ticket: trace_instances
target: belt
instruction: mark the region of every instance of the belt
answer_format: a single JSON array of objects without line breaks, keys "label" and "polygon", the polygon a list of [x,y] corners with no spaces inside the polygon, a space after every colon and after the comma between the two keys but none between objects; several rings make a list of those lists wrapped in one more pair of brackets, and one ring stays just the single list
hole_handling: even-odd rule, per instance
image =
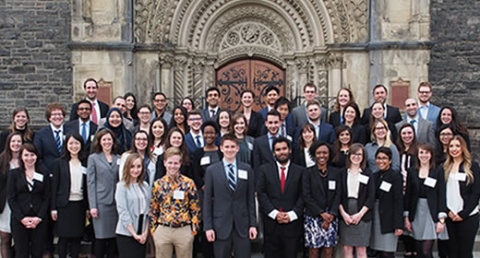
[{"label": "belt", "polygon": [[160,225],[167,227],[176,228],[180,228],[182,227],[191,225],[191,223],[183,222],[179,223],[160,223]]}]

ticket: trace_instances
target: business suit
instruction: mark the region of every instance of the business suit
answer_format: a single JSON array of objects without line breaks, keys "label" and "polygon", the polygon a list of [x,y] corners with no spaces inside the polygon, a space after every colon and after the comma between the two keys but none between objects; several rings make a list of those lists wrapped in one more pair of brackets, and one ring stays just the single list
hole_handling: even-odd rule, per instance
[{"label": "business suit", "polygon": [[[223,161],[213,164],[207,168],[205,179],[204,202],[203,208],[204,231],[215,230],[214,254],[216,258],[230,257],[232,248],[235,258],[250,258],[250,250],[249,229],[256,226],[254,177],[253,172],[248,164],[237,161],[237,174],[235,190],[233,193],[229,187]],[[240,175],[240,171],[246,178],[242,179]],[[233,245],[230,243],[233,238]]]},{"label": "business suit", "polygon": [[420,105],[419,106],[418,112],[420,117],[429,121],[432,122],[433,126],[433,129],[436,130],[436,122],[438,117],[440,113],[441,108],[429,102],[429,103],[427,106],[427,116],[426,118],[422,116],[422,112],[419,110],[423,107]]},{"label": "business suit", "polygon": [[[292,109],[291,116],[292,114],[293,124],[294,128],[298,128],[300,125],[300,127],[307,122],[308,122],[308,119],[306,109],[306,104],[302,104],[302,105],[296,107]],[[327,111],[324,107],[320,107],[321,111],[320,117],[320,121],[322,121],[322,123],[327,121]]]},{"label": "business suit", "polygon": [[[193,156],[195,151],[199,148],[202,148],[197,146],[196,139],[194,139],[192,134],[191,132],[187,132],[189,133],[185,134],[185,140],[189,154],[190,158],[190,160],[193,160]],[[202,135],[200,138],[201,146],[204,146],[205,144],[203,137]],[[201,135],[201,132],[200,133]]]},{"label": "business suit", "polygon": [[254,138],[260,136],[262,132],[262,128],[264,127],[264,119],[260,113],[253,111],[252,110],[250,119],[248,123],[248,128],[247,135],[254,137]]},{"label": "business suit", "polygon": [[[338,175],[338,169],[331,166],[326,167],[328,172],[327,177],[321,177],[317,166],[313,166],[305,170],[303,177],[303,184],[302,188],[305,205],[305,214],[311,217],[316,217],[325,212],[338,216],[338,209],[340,202]],[[325,180],[335,182],[335,189],[328,187],[326,189],[324,182]]]},{"label": "business suit", "polygon": [[273,162],[274,162],[274,158],[272,150],[269,141],[270,134],[266,134],[256,138],[254,141],[254,146],[252,154],[252,167],[255,169],[259,168],[262,165],[266,163]]},{"label": "business suit", "polygon": [[216,110],[214,117],[212,118],[208,107],[202,110],[201,109],[202,119],[203,117],[203,122],[205,122],[209,120],[217,121],[218,115],[218,114],[223,110],[218,107]]},{"label": "business suit", "polygon": [[[302,195],[302,176],[305,169],[293,163],[288,163],[288,171],[285,180],[284,190],[282,193],[278,163],[270,163],[261,166],[258,172],[259,174],[256,187],[259,205],[264,225],[265,245],[265,257],[296,257],[299,241],[303,233],[303,211],[304,205]],[[289,223],[279,223],[275,218],[275,213],[279,211],[288,212],[294,212],[297,218]]]},{"label": "business suit", "polygon": [[[379,201],[379,207],[381,234],[394,233],[395,229],[403,229],[403,196],[402,192],[403,186],[401,174],[391,169],[384,171],[380,171],[372,175],[375,182],[375,186],[376,192],[375,196]],[[380,188],[382,182],[386,182],[391,184],[391,189],[387,192],[381,189]]]},{"label": "business suit", "polygon": [[[161,117],[166,121],[167,125],[169,125],[171,121],[172,117],[172,115],[165,110],[164,111]],[[157,116],[157,114],[155,110],[152,111],[152,116],[150,120],[150,122],[154,120]]]},{"label": "business suit", "polygon": [[[47,234],[47,228],[48,210],[50,198],[50,180],[49,173],[38,171],[34,173],[32,190],[29,189],[24,169],[19,168],[10,171],[8,178],[7,190],[8,196],[8,202],[12,211],[11,216],[11,226],[13,238],[15,242],[15,247],[16,257],[29,257],[30,254],[33,257],[42,257],[44,244],[44,240]],[[20,221],[26,217],[37,217],[43,220],[34,229],[27,229]]]},{"label": "business suit", "polygon": [[[98,101],[97,99],[100,110],[100,117],[96,118],[99,119],[96,121],[98,121],[102,118],[106,117],[106,116],[108,112],[109,108],[108,104],[105,103],[100,101],[99,99]],[[77,114],[77,111],[79,103],[77,102],[78,103],[74,103],[71,108],[70,117],[69,115],[70,121],[78,120],[77,119],[79,118]],[[93,109],[92,107],[92,111],[93,113]],[[98,108],[97,106],[96,108]],[[93,106],[93,103],[92,104]]]},{"label": "business suit", "polygon": [[[417,129],[415,133],[416,136],[419,143],[425,143],[427,142],[433,145],[435,149],[436,141],[432,123],[418,116],[419,117],[415,118],[417,125]],[[401,121],[396,124],[397,135],[401,134],[400,133],[399,131],[401,126],[408,123],[406,118],[405,120]]]},{"label": "business suit", "polygon": [[[387,114],[385,120],[394,124],[398,123],[398,122],[402,121],[402,120],[399,109],[397,107],[389,106],[391,105],[386,105],[387,109]],[[361,124],[368,124],[370,119],[371,113],[371,108],[367,108],[365,109],[364,110],[363,115],[361,119]]]},{"label": "business suit", "polygon": [[[56,144],[56,139],[55,141],[54,133],[52,130],[51,125],[47,125],[47,126],[43,128],[36,132],[36,136],[34,139],[34,144],[37,149],[38,153],[38,159],[41,165],[50,173],[53,169],[54,163],[56,159],[60,158],[60,153]],[[62,127],[61,129],[62,147],[65,143],[63,141],[65,133],[65,128]]]},{"label": "business suit", "polygon": [[262,117],[264,121],[266,120],[266,116],[269,111],[273,109],[274,108],[270,108],[268,105],[266,106],[262,109],[257,112],[262,116]]},{"label": "business suit", "polygon": [[335,128],[336,127],[343,124],[341,121],[342,121],[341,116],[342,118],[342,113],[341,115],[340,111],[336,111],[331,113],[330,113],[328,122]]},{"label": "business suit", "polygon": [[[92,143],[98,128],[97,124],[93,123],[90,119],[88,122],[89,126],[89,133],[87,136],[87,141],[83,144],[85,144],[83,150],[87,155],[87,157],[90,152]],[[70,132],[76,132],[82,135],[79,119],[67,122],[64,126],[65,131],[65,135],[69,133]]]},{"label": "business suit", "polygon": [[[364,206],[369,209],[361,219],[363,221],[372,221],[372,213],[371,211],[373,208],[375,196],[375,183],[372,177],[371,171],[367,168],[363,171],[361,171],[361,175],[363,175],[369,178],[367,183],[360,183],[359,185],[357,202],[358,210],[355,212],[359,212]],[[348,187],[347,183],[348,177],[348,172],[347,168],[342,168],[339,173],[339,185],[340,205],[344,206],[345,211],[348,206]],[[356,214],[353,213],[349,215]]]}]

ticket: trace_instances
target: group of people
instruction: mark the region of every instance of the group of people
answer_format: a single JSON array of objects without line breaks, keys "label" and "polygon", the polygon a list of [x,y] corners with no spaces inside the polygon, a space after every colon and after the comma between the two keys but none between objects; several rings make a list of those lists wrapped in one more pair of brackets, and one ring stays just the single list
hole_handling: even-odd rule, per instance
[{"label": "group of people", "polygon": [[92,253],[97,257],[145,257],[147,253],[160,257],[192,257],[199,253],[206,257],[251,257],[251,240],[263,233],[265,257],[295,257],[305,247],[309,257],[334,257],[334,246],[342,244],[344,257],[366,257],[370,251],[379,257],[394,257],[399,237],[404,243],[407,257],[432,257],[433,243],[438,240],[440,257],[471,257],[478,224],[478,207],[480,195],[480,168],[471,158],[468,132],[452,106],[438,107],[430,103],[432,88],[427,81],[418,86],[418,99],[410,98],[405,101],[405,114],[403,119],[398,108],[385,104],[388,93],[386,86],[378,85],[373,88],[374,103],[361,114],[351,91],[345,87],[338,91],[334,109],[329,115],[317,100],[317,87],[309,83],[303,87],[304,103],[294,108],[275,86],[264,89],[266,107],[256,113],[252,107],[256,100],[255,92],[247,89],[241,93],[242,108],[234,114],[219,107],[221,94],[217,87],[206,89],[207,108],[199,111],[191,98],[185,97],[170,113],[166,111],[168,101],[166,95],[160,92],[153,95],[153,107],[138,104],[131,92],[115,98],[111,107],[97,99],[97,81],[88,78],[83,85],[86,98],[72,105],[69,122],[65,122],[66,110],[60,103],[47,104],[45,115],[50,124],[34,133],[29,127],[29,112],[24,108],[14,109],[11,127],[0,134],[0,235],[2,257],[38,257],[53,252],[53,237],[58,236],[58,257],[78,257],[87,224],[93,224],[94,234]]}]

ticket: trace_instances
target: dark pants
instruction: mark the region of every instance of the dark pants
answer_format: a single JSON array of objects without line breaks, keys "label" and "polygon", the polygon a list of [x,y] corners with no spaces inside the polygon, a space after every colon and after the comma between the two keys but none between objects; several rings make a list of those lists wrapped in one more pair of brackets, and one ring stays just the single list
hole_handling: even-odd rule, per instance
[{"label": "dark pants", "polygon": [[146,244],[141,244],[136,240],[132,237],[117,234],[117,239],[116,237],[117,242],[119,257],[120,258],[122,258],[145,257],[146,253]]},{"label": "dark pants", "polygon": [[68,254],[68,248],[70,245],[71,257],[75,258],[79,256],[81,247],[81,237],[79,238],[72,238],[60,237],[58,240],[58,254],[60,258],[66,258]]},{"label": "dark pants", "polygon": [[33,258],[42,257],[44,244],[44,241],[47,235],[47,225],[41,221],[35,229],[28,229],[19,221],[12,217],[11,222],[11,228],[13,237],[15,244],[15,257],[20,258],[27,258],[31,256]]},{"label": "dark pants", "polygon": [[116,238],[109,238],[107,239],[95,239],[95,246],[94,250],[95,256],[97,258],[104,258],[106,253],[108,258],[113,258],[116,256],[117,252]]},{"label": "dark pants", "polygon": [[297,257],[298,248],[300,241],[301,236],[294,237],[288,236],[284,236],[277,234],[264,234],[265,252],[265,258],[293,258]]},{"label": "dark pants", "polygon": [[216,238],[214,242],[214,254],[215,258],[220,258],[231,257],[232,249],[235,258],[251,258],[251,244],[249,238],[241,238],[236,231],[233,225],[232,231],[227,239],[221,239]]},{"label": "dark pants", "polygon": [[474,215],[466,218],[460,222],[454,222],[450,219],[446,219],[446,223],[449,236],[449,245],[448,249],[449,253],[449,258],[473,258],[473,250],[475,238],[479,225],[479,214]]}]

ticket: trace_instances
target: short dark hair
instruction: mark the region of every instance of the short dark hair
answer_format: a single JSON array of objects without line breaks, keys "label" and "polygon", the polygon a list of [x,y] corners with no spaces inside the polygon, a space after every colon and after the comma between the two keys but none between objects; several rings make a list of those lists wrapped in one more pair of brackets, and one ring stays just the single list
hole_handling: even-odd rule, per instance
[{"label": "short dark hair", "polygon": [[202,125],[201,128],[202,134],[204,131],[205,127],[210,126],[214,127],[216,134],[218,134],[220,130],[219,127],[218,123],[215,121],[210,119],[210,120],[205,121]]},{"label": "short dark hair", "polygon": [[240,97],[242,98],[245,93],[249,93],[251,94],[253,98],[255,98],[255,94],[253,90],[249,89],[245,89],[241,92]]},{"label": "short dark hair", "polygon": [[266,114],[265,121],[267,120],[269,116],[276,116],[280,118],[280,115],[278,111],[274,109],[271,110]]},{"label": "short dark hair", "polygon": [[80,106],[80,104],[88,104],[91,110],[92,107],[92,103],[89,101],[85,99],[83,99],[78,102],[78,106]]},{"label": "short dark hair", "polygon": [[280,94],[280,91],[277,87],[273,86],[269,86],[265,91],[265,95],[266,95],[271,91],[273,90],[274,91],[278,94]]},{"label": "short dark hair", "polygon": [[282,96],[278,98],[275,103],[274,108],[276,109],[280,106],[282,105],[287,104],[288,110],[291,111],[291,102],[288,100],[289,99],[283,96]]},{"label": "short dark hair", "polygon": [[329,155],[328,164],[329,164],[332,162],[334,155],[333,149],[331,145],[324,141],[320,141],[318,140],[314,142],[313,142],[308,151],[313,161],[314,160],[316,163],[315,153],[318,148],[322,146],[326,146],[327,147],[329,151]]},{"label": "short dark hair", "polygon": [[316,90],[314,91],[317,92],[317,88],[315,84],[313,82],[309,82],[305,84],[303,88],[303,92],[305,92],[307,87],[312,87]]},{"label": "short dark hair", "polygon": [[206,90],[205,95],[206,96],[207,96],[209,92],[214,91],[216,91],[218,94],[219,95],[221,94],[219,89],[216,87],[210,87]]},{"label": "short dark hair", "polygon": [[238,146],[237,138],[234,134],[228,133],[224,135],[223,135],[221,139],[221,145],[223,145],[225,141],[229,140],[232,141],[234,141]]},{"label": "short dark hair", "polygon": [[98,87],[98,82],[93,78],[89,78],[85,80],[83,86],[83,88],[86,88],[86,84],[91,81],[95,83],[97,89]]},{"label": "short dark hair", "polygon": [[280,136],[276,138],[275,138],[272,143],[272,149],[274,149],[276,144],[286,142],[288,146],[289,149],[291,149],[291,141],[286,138],[287,137]]},{"label": "short dark hair", "polygon": [[382,87],[383,87],[387,94],[388,92],[388,90],[385,85],[381,84],[376,84],[378,85],[374,86],[373,91],[374,93],[376,89]]},{"label": "short dark hair", "polygon": [[392,161],[392,152],[390,148],[389,147],[385,147],[383,146],[379,148],[376,152],[375,157],[377,157],[379,153],[382,153],[387,155],[390,161],[391,159]]},{"label": "short dark hair", "polygon": [[166,95],[162,92],[155,92],[153,96],[153,98],[154,100],[156,96],[160,95],[164,97],[166,100]]}]

